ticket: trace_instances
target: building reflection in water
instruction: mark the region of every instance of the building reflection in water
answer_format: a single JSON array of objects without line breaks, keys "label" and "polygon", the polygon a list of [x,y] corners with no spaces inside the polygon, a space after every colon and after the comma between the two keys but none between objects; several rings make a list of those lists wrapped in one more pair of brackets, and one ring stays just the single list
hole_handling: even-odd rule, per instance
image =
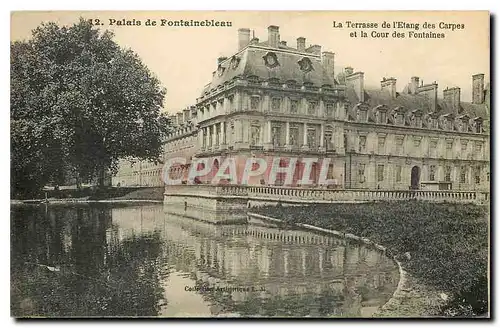
[{"label": "building reflection in water", "polygon": [[[158,205],[134,209],[142,214],[135,214],[128,208],[113,209],[113,223],[128,234],[148,231],[159,231],[165,243],[164,249],[166,261],[175,272],[189,273],[194,285],[184,286],[192,290],[185,292],[202,294],[206,302],[217,305],[218,313],[211,314],[237,313],[241,315],[254,315],[369,316],[390,298],[398,282],[399,276],[395,264],[379,252],[362,245],[351,244],[341,239],[299,230],[283,230],[272,227],[256,225],[215,225],[182,217],[183,209],[174,215],[172,209],[162,218]],[[143,218],[132,221],[131,216]],[[204,213],[200,212],[198,217],[203,218]],[[239,288],[246,290],[231,290]]]},{"label": "building reflection in water", "polygon": [[[399,277],[395,264],[377,251],[336,238],[298,230],[282,230],[278,228],[253,224],[243,225],[215,225],[183,217],[183,211],[165,213],[162,205],[126,206],[95,205],[79,207],[52,206],[48,211],[35,207],[12,209],[12,289],[11,306],[13,315],[74,316],[225,316],[229,315],[254,316],[369,316],[390,298],[396,287]],[[57,273],[47,270],[42,265],[61,268]],[[201,219],[206,213],[197,213]]]}]

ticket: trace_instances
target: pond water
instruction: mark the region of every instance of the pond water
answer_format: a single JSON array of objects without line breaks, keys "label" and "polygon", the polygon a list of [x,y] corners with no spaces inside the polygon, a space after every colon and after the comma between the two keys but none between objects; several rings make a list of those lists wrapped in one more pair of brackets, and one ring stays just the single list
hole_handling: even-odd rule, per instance
[{"label": "pond water", "polygon": [[[253,222],[236,225],[213,225],[172,213],[165,213],[163,205],[127,205],[94,204],[70,206],[56,205],[11,206],[11,314],[16,317],[119,316],[174,317],[252,316],[305,317],[369,317],[392,296],[399,279],[396,265],[377,250],[338,238],[300,230],[282,229]],[[200,219],[207,213],[199,212]]]}]

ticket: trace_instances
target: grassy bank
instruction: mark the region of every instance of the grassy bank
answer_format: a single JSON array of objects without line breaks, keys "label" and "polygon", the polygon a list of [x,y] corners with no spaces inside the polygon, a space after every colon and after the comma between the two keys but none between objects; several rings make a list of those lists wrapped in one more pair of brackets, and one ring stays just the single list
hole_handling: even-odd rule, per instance
[{"label": "grassy bank", "polygon": [[451,316],[484,316],[488,311],[488,256],[489,216],[487,207],[467,204],[432,203],[413,201],[403,202],[381,202],[362,204],[328,204],[294,207],[277,207],[269,206],[258,208],[251,211],[281,219],[290,224],[304,223],[328,229],[341,231],[368,238],[388,248],[389,253],[402,256],[406,253],[405,269],[414,277],[428,285],[449,295],[446,305],[438,309],[436,314]]}]

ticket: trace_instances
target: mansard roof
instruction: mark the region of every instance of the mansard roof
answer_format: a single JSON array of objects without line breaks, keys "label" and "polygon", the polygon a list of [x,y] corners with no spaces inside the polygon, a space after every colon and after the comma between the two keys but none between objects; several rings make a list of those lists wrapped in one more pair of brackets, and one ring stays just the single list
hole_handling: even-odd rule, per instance
[{"label": "mansard roof", "polygon": [[[203,93],[207,92],[237,77],[247,78],[250,77],[256,77],[262,81],[267,81],[274,78],[283,83],[287,81],[293,80],[300,85],[309,83],[315,86],[320,87],[324,85],[329,85],[333,86],[337,84],[331,75],[331,78],[324,68],[319,57],[308,54],[289,51],[283,51],[286,46],[280,46],[280,49],[272,48],[255,47],[249,46],[243,51],[229,58],[221,63],[213,75],[212,81],[204,88]],[[278,65],[272,65],[264,58],[269,54],[274,54],[277,61]],[[304,65],[298,63],[305,58],[311,65],[309,69],[304,69]],[[258,45],[265,45],[263,43]]]},{"label": "mansard roof", "polygon": [[[420,109],[425,113],[431,112],[427,98],[423,95],[417,95],[405,93],[397,93],[395,98],[392,98],[391,94],[387,91],[373,88],[365,88],[364,95],[364,102],[368,104],[370,108],[373,108],[380,105],[386,105],[392,110],[397,107],[403,107],[405,112]],[[489,109],[487,105],[489,101],[486,97],[484,104],[475,104],[468,102],[461,102],[459,114],[466,114],[472,118],[481,117],[488,120],[489,114]],[[453,112],[452,108],[442,99],[438,98],[437,104],[435,112],[441,115],[447,114]],[[359,98],[353,88],[346,88],[346,94],[352,106],[359,103]],[[487,88],[486,95],[490,96]]]},{"label": "mansard roof", "polygon": [[[391,110],[397,107],[403,107],[405,111],[419,109],[426,111],[429,111],[429,109],[426,96],[420,95],[413,95],[398,93],[395,98],[392,98],[391,94],[387,91],[376,89],[365,88],[364,93],[364,102],[368,104],[371,109],[380,105],[386,105]],[[352,105],[360,102],[359,98],[353,88],[347,88],[346,95]]]}]

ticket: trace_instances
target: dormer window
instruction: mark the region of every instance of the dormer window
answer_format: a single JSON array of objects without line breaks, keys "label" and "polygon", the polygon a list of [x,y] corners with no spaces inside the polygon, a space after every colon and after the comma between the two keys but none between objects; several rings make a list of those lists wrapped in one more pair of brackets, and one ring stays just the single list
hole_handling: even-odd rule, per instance
[{"label": "dormer window", "polygon": [[483,125],[481,120],[476,120],[475,127],[475,132],[478,133],[482,133],[483,131],[482,132],[482,127]]},{"label": "dormer window", "polygon": [[247,78],[249,82],[249,83],[253,84],[257,84],[259,83],[259,79],[258,76],[253,75],[251,76],[250,76]]},{"label": "dormer window", "polygon": [[308,90],[312,89],[313,85],[313,83],[309,82],[304,82],[303,85],[306,90]]},{"label": "dormer window", "polygon": [[430,117],[429,118],[429,127],[432,129],[437,129],[438,127],[438,120],[436,118]]},{"label": "dormer window", "polygon": [[218,76],[221,77],[224,73],[225,69],[226,68],[221,65],[219,65],[217,72]]},{"label": "dormer window", "polygon": [[421,116],[414,116],[414,126],[420,128],[422,127],[422,120]]},{"label": "dormer window", "polygon": [[270,78],[268,82],[269,84],[269,86],[279,86],[280,82],[279,79],[275,78]]},{"label": "dormer window", "polygon": [[378,113],[378,123],[383,124],[387,124],[387,112],[384,110],[379,110]]},{"label": "dormer window", "polygon": [[231,59],[230,65],[233,70],[237,68],[239,64],[241,59],[239,57],[235,56],[234,55]]},{"label": "dormer window", "polygon": [[311,71],[313,70],[312,63],[310,59],[306,57],[305,57],[298,61],[299,69],[306,73]]},{"label": "dormer window", "polygon": [[450,131],[454,130],[453,129],[453,124],[451,119],[447,119],[446,122],[446,129]]},{"label": "dormer window", "polygon": [[402,113],[396,113],[395,118],[396,124],[400,125],[404,125],[404,114]]},{"label": "dormer window", "polygon": [[367,118],[368,118],[367,114],[367,110],[362,109],[358,109],[358,113],[357,111],[358,117],[358,121],[363,122],[367,122]]},{"label": "dormer window", "polygon": [[270,52],[269,52],[264,56],[263,57],[265,65],[269,68],[274,68],[280,65],[279,64],[276,53]]},{"label": "dormer window", "polygon": [[466,122],[465,122],[462,120],[460,120],[459,125],[459,130],[462,132],[467,132],[467,126]]},{"label": "dormer window", "polygon": [[294,80],[289,80],[285,82],[287,83],[286,84],[288,88],[292,89],[296,89],[297,87],[297,82]]}]

